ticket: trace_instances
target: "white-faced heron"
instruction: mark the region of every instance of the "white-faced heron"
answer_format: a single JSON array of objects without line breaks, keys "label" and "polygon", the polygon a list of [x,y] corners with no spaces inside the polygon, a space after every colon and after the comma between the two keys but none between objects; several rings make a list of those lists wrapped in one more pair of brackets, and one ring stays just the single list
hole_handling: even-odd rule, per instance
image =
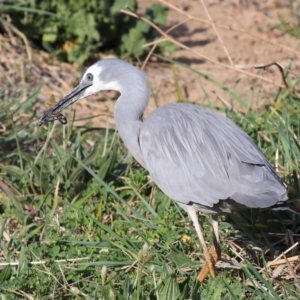
[{"label": "white-faced heron", "polygon": [[[115,90],[121,93],[115,105],[114,114],[117,129],[122,139],[130,152],[141,165],[149,171],[151,177],[161,190],[186,211],[192,220],[204,252],[206,264],[198,276],[200,283],[205,278],[208,272],[215,278],[215,263],[220,257],[218,222],[217,216],[221,213],[229,213],[234,210],[244,208],[255,208],[280,207],[288,198],[286,189],[273,167],[248,135],[229,119],[211,110],[194,105],[178,103],[168,104],[154,110],[147,118],[143,120],[143,114],[148,104],[150,91],[146,76],[139,70],[130,64],[118,59],[105,59],[97,62],[87,69],[80,83],[72,92],[48,110],[38,121],[38,125],[58,119],[64,124],[67,119],[59,112],[78,100],[103,90]],[[212,215],[213,235],[213,245],[211,249],[207,248],[197,216],[197,212]]]}]

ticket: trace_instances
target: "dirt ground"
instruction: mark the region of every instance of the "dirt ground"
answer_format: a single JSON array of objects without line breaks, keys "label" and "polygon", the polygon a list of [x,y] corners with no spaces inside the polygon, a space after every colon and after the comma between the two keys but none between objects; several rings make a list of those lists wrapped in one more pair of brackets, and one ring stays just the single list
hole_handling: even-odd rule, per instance
[{"label": "dirt ground", "polygon": [[[287,67],[294,54],[266,42],[266,40],[295,49],[299,42],[285,33],[280,27],[279,15],[289,20],[291,19],[291,9],[286,1],[204,1],[211,19],[214,23],[233,28],[244,29],[264,39],[262,40],[244,33],[220,28],[214,30],[211,26],[192,20],[172,32],[172,36],[178,41],[186,45],[194,51],[212,59],[230,65],[229,56],[234,66],[238,69],[255,72],[253,73],[262,74],[261,70],[254,71],[253,66],[277,62]],[[201,59],[189,51],[180,49],[170,56],[174,60],[188,64],[193,68],[208,75],[227,87],[232,89],[247,102],[249,96],[250,85],[261,85],[258,81],[215,64]],[[185,91],[187,100],[199,103],[206,103],[205,98],[206,92],[212,104],[225,105],[220,99],[231,102],[228,96],[214,85],[195,74],[182,68],[176,68],[176,75],[179,79],[180,86]],[[174,80],[174,72],[168,65],[162,70],[150,67],[146,69],[152,84],[157,92],[159,105],[178,100]],[[201,1],[179,1],[168,1],[178,7],[185,8],[186,13],[203,20],[209,20]],[[267,101],[274,87],[272,84],[263,84],[264,98],[258,103],[253,102],[248,104],[258,107]],[[171,26],[185,19],[186,16],[170,9],[168,24]],[[280,83],[281,81],[278,70],[272,67],[265,76]],[[296,57],[296,61],[293,65],[293,70],[297,72],[298,62]],[[228,56],[224,49],[227,48]]]},{"label": "dirt ground", "polygon": [[[294,56],[295,60],[291,67],[295,73],[299,71],[299,52],[292,50],[297,48],[299,42],[284,32],[280,26],[279,15],[288,20],[292,19],[291,15],[300,5],[300,1],[292,1],[293,9],[287,0],[267,0],[263,1],[239,0],[229,0],[225,1],[209,0],[204,1],[194,0],[169,0],[170,3],[182,11],[169,9],[167,29],[189,17],[189,21],[172,31],[171,36],[179,42],[189,47],[190,51],[183,49],[179,49],[172,54],[165,54],[168,58],[187,64],[193,68],[206,74],[227,87],[231,88],[251,106],[259,108],[262,104],[271,101],[271,92],[276,90],[274,84],[266,83],[258,79],[227,69],[224,65],[229,65],[238,70],[250,71],[281,83],[281,79],[278,70],[274,68],[269,69],[267,74],[261,70],[254,70],[252,66],[277,62],[287,67]],[[79,80],[84,70],[72,65],[56,62],[45,53],[31,51],[32,62],[28,62],[28,54],[13,35],[8,38],[0,36],[0,82],[2,86],[10,85],[14,87],[30,86],[33,91],[37,86],[43,85],[37,110],[39,115],[47,109],[45,103],[52,93],[57,100],[70,91],[75,80]],[[145,71],[148,76],[158,105],[178,101],[178,92],[175,84],[177,80],[180,87],[189,101],[206,104],[211,103],[222,106],[225,102],[237,105],[224,91],[185,68],[151,60],[146,66]],[[98,95],[88,99],[82,100],[76,104],[76,118],[78,119],[93,115],[98,117],[93,119],[94,125],[101,126],[106,125],[107,115],[109,125],[113,127],[113,101],[105,101],[105,97]],[[261,97],[258,101],[249,100],[250,86],[262,90]],[[156,1],[139,0],[139,14],[143,13],[147,5]],[[157,106],[152,96],[146,115]],[[215,27],[191,18],[196,18],[207,21],[211,20]],[[208,57],[211,61],[204,60],[200,55]],[[80,120],[74,124],[83,124]]]}]

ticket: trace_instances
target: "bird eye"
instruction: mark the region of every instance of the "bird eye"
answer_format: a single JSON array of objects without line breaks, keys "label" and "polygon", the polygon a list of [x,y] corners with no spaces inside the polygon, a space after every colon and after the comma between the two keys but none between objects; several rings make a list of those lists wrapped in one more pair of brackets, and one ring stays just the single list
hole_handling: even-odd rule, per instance
[{"label": "bird eye", "polygon": [[90,73],[88,73],[87,76],[86,76],[89,81],[93,81],[93,75]]}]

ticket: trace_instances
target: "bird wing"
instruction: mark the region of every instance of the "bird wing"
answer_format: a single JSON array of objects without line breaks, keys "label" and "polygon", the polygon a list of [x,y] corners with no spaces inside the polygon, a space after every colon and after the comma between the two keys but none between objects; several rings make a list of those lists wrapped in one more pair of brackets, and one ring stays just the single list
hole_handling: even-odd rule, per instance
[{"label": "bird wing", "polygon": [[212,207],[220,201],[229,198],[240,204],[250,207],[268,207],[287,199],[286,190],[276,172],[249,136],[230,120],[213,111],[194,105],[176,103],[163,106],[155,110],[143,123],[140,129],[139,140],[141,151],[147,168],[151,176],[161,190],[174,200],[183,204],[188,204],[192,203]]}]

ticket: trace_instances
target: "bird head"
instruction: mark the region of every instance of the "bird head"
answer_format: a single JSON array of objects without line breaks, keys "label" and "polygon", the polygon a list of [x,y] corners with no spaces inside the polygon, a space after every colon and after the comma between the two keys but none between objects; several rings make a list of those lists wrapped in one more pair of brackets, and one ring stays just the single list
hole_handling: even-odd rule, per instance
[{"label": "bird head", "polygon": [[131,68],[136,68],[124,61],[117,59],[105,59],[97,62],[88,68],[82,78],[80,82],[71,92],[58,102],[54,105],[46,112],[43,115],[38,121],[38,125],[41,125],[47,122],[58,120],[65,124],[67,120],[60,112],[76,101],[86,97],[104,90],[114,90],[121,91],[121,85],[118,83],[123,81],[126,77],[127,72],[123,72]]}]

